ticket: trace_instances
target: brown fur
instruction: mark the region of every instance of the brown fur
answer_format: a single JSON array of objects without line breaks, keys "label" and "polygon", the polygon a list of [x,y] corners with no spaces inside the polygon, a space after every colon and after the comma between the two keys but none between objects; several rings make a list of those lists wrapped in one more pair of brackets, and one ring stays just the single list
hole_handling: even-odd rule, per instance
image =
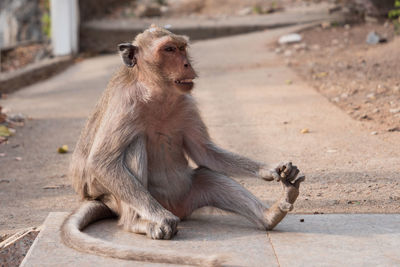
[{"label": "brown fur", "polygon": [[[297,198],[299,186],[305,177],[298,177],[299,170],[289,162],[272,169],[263,164],[219,148],[213,143],[201,118],[195,102],[190,93],[193,85],[190,81],[196,77],[186,53],[187,39],[157,27],[153,27],[138,35],[133,43],[120,44],[119,48],[125,64],[112,79],[83,130],[73,155],[70,172],[74,188],[86,203],[66,220],[62,229],[62,236],[65,243],[75,249],[106,256],[135,260],[181,264],[208,265],[220,265],[219,257],[203,257],[196,255],[178,255],[171,251],[146,252],[138,248],[124,247],[89,237],[81,232],[90,222],[114,215],[118,216],[120,224],[125,230],[146,235],[154,239],[170,239],[176,234],[179,221],[190,215],[195,209],[205,206],[212,206],[237,213],[252,221],[261,229],[271,229],[284,218]],[[280,179],[283,189],[282,197],[268,210],[257,198],[227,175],[246,175],[269,180]],[[190,157],[199,167],[194,170],[187,164]]]}]

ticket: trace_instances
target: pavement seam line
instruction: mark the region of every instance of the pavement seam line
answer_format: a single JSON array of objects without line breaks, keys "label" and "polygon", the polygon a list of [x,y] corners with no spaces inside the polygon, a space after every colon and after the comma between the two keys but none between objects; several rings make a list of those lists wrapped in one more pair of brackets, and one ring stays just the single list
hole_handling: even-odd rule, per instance
[{"label": "pavement seam line", "polygon": [[267,230],[267,235],[269,242],[270,243],[273,250],[274,255],[276,259],[278,266],[281,267],[278,257],[276,253],[276,251],[272,242],[272,240],[270,235],[268,231]]}]

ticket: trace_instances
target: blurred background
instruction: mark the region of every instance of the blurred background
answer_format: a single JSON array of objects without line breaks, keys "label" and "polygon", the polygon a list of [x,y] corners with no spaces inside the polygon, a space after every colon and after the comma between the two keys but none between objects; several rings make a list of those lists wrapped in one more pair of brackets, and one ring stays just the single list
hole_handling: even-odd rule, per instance
[{"label": "blurred background", "polygon": [[[79,23],[80,27],[77,33],[81,38],[79,45],[80,49],[74,49],[74,53],[79,51],[88,53],[109,51],[115,47],[94,47],[90,43],[95,34],[94,29],[111,27],[114,31],[113,36],[118,27],[121,32],[131,21],[144,27],[155,19],[178,18],[190,18],[189,22],[194,23],[198,20],[211,19],[220,20],[228,17],[249,16],[257,16],[288,11],[312,5],[330,4],[332,12],[338,11],[347,13],[346,19],[351,22],[392,21],[398,28],[398,9],[395,5],[396,0],[228,0],[224,1],[202,0],[106,0],[57,1],[61,2],[71,2],[72,7],[67,8],[55,6],[55,9],[61,8],[52,15],[50,0],[1,0],[0,5],[0,33],[1,67],[2,72],[12,71],[32,63],[36,62],[54,55],[51,45],[52,34],[51,25],[61,19],[61,25],[58,31],[68,31],[68,23]],[[60,18],[75,8],[79,10],[70,18]],[[214,36],[203,36],[209,38]],[[59,6],[64,4],[59,2]],[[119,25],[115,22],[119,20]]]},{"label": "blurred background", "polygon": [[397,131],[398,121],[396,98],[392,93],[400,90],[398,76],[400,48],[399,40],[394,40],[400,31],[400,0],[229,0],[225,1],[199,0],[77,0],[60,1],[40,0],[1,0],[0,6],[0,94],[4,97],[9,93],[58,73],[77,61],[100,54],[116,52],[116,44],[128,41],[152,23],[167,27],[176,33],[188,35],[192,40],[209,39],[267,29],[319,21],[319,26],[302,32],[300,39],[281,43],[271,48],[285,60],[287,65],[294,69],[334,103],[347,111],[350,115],[359,120],[376,120],[389,129]]}]

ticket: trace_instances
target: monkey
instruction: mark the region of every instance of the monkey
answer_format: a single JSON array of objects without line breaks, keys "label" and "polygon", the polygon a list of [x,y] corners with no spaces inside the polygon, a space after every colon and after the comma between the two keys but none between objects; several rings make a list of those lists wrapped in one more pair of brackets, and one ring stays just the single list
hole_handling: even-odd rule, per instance
[{"label": "monkey", "polygon": [[[114,244],[90,236],[82,232],[85,227],[98,220],[117,216],[119,225],[126,231],[145,235],[153,239],[172,239],[177,232],[178,223],[190,216],[193,211],[204,206],[211,206],[243,216],[263,230],[271,230],[292,210],[299,193],[300,184],[306,177],[299,174],[299,169],[290,162],[280,164],[275,168],[220,148],[213,142],[203,121],[195,100],[191,94],[197,74],[192,66],[188,52],[189,41],[186,36],[177,35],[163,28],[153,25],[135,37],[134,41],[120,44],[118,48],[123,64],[111,79],[82,131],[72,156],[69,175],[74,189],[83,200],[83,204],[65,220],[61,228],[61,238],[66,245],[79,251],[128,260],[207,266],[218,266],[225,260],[216,255],[208,257],[196,255],[177,255],[172,251],[149,252],[138,248]],[[282,186],[282,195],[269,209],[250,192],[229,176],[250,176],[269,181],[277,180]],[[189,159],[197,166],[191,167]]]}]

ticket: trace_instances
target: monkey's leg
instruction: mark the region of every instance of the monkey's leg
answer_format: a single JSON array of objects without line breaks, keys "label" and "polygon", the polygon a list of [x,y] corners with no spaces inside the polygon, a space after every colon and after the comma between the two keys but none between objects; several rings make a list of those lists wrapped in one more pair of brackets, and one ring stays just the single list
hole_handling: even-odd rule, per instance
[{"label": "monkey's leg", "polygon": [[292,209],[292,205],[295,201],[298,195],[299,184],[304,180],[303,176],[293,181],[282,180],[281,183],[284,189],[282,197],[276,201],[274,205],[269,209],[265,206],[251,193],[235,181],[226,176],[203,167],[195,170],[193,177],[193,181],[191,190],[184,201],[181,207],[183,213],[187,216],[196,209],[205,206],[212,206],[236,213],[245,217],[256,224],[260,228],[269,230],[275,227],[286,215],[288,211]]}]

